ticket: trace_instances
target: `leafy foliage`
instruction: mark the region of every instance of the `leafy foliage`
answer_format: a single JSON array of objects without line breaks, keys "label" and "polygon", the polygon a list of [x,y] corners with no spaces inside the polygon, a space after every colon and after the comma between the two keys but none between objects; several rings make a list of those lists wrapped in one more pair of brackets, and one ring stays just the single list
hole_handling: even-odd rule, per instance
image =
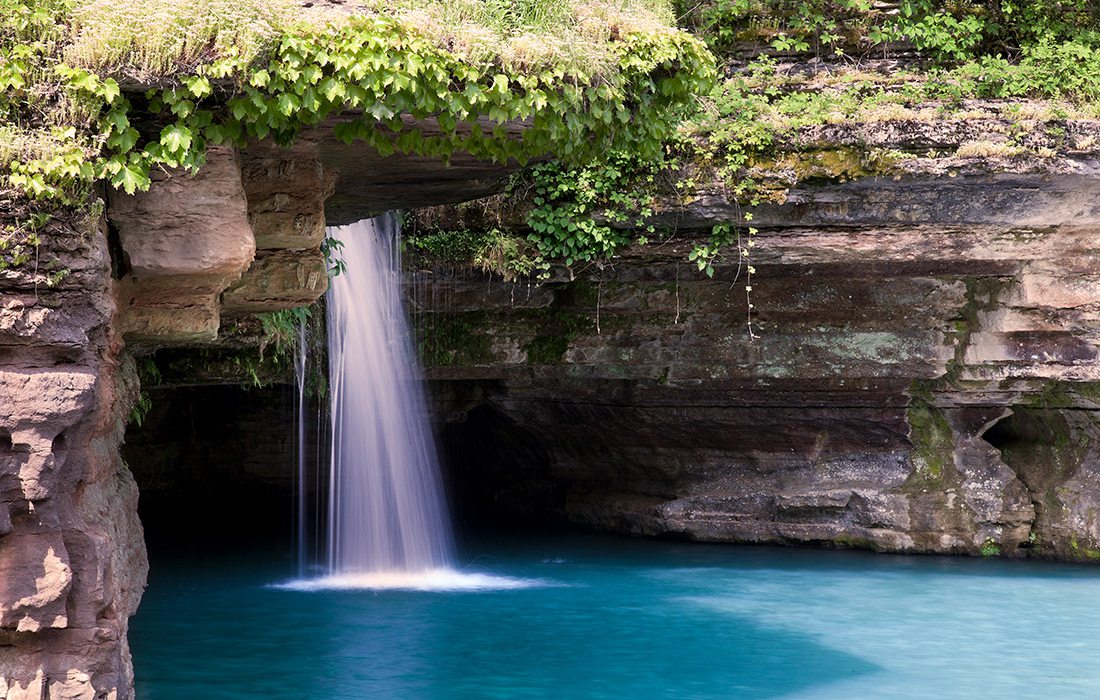
[{"label": "leafy foliage", "polygon": [[[166,124],[155,134],[141,134],[130,120],[134,105],[119,93],[118,83],[82,69],[58,64],[53,71],[69,88],[100,108],[99,128],[104,154],[87,164],[38,158],[16,166],[14,183],[36,197],[57,195],[50,181],[109,177],[111,184],[130,193],[148,187],[149,168],[159,165],[196,169],[202,165],[207,144],[244,143],[247,139],[273,137],[278,143],[290,143],[304,127],[314,126],[336,113],[359,114],[335,127],[342,140],[365,139],[385,155],[396,151],[446,157],[459,150],[495,160],[521,160],[551,152],[567,159],[584,159],[615,145],[629,143],[643,153],[658,153],[664,133],[684,111],[693,93],[707,85],[714,73],[702,44],[683,33],[633,34],[617,43],[617,74],[587,85],[584,76],[567,76],[559,70],[545,69],[529,74],[510,73],[490,63],[476,63],[441,48],[419,32],[389,17],[357,17],[282,37],[267,63],[260,68],[240,57],[223,58],[200,67],[177,86],[147,91],[140,103],[147,122]],[[408,121],[432,119],[441,135],[426,136]],[[506,124],[518,120],[530,121],[520,138],[511,138]],[[216,82],[234,80],[232,90],[215,90]]]},{"label": "leafy foliage", "polygon": [[[689,109],[694,95],[714,80],[713,60],[701,42],[646,15],[633,23],[616,7],[655,5],[659,0],[591,4],[584,15],[572,4],[565,30],[550,38],[534,34],[538,26],[565,16],[542,0],[493,4],[446,0],[388,14],[394,3],[377,2],[373,13],[287,27],[286,4],[245,1],[210,17],[197,10],[230,7],[224,0],[135,1],[127,9],[108,2],[83,3],[74,11],[75,0],[0,0],[0,178],[0,183],[16,190],[39,212],[82,205],[98,180],[131,194],[149,188],[152,168],[199,169],[209,145],[269,138],[287,145],[303,130],[341,114],[335,132],[344,141],[365,140],[383,154],[400,152],[448,158],[458,150],[501,162],[551,154],[579,163],[626,144],[643,154],[659,154],[664,136]],[[469,29],[470,8],[493,20],[507,37],[496,44],[463,45],[457,29]],[[123,93],[118,80],[102,71],[133,77],[185,70],[143,94]],[[598,63],[585,67],[563,48],[564,38],[584,37]],[[488,54],[478,49],[488,45],[509,51]],[[156,18],[166,19],[166,27],[149,28]],[[418,127],[431,122],[431,135]]]},{"label": "leafy foliage", "polygon": [[[512,187],[530,186],[533,207],[526,218],[532,232],[528,239],[536,245],[542,261],[561,260],[567,267],[579,263],[609,261],[621,247],[634,241],[644,243],[655,227],[645,221],[653,212],[658,162],[646,160],[634,152],[611,152],[606,159],[586,166],[574,167],[558,162],[539,164],[531,169],[527,179]],[[642,232],[639,236],[620,225],[629,222],[633,224],[629,229]]]},{"label": "leafy foliage", "polygon": [[920,0],[902,0],[893,13],[888,6],[856,0],[681,0],[678,7],[682,23],[704,37],[712,49],[720,55],[734,55],[745,45],[764,44],[781,53],[813,53],[819,56],[854,52],[862,54],[899,42],[912,44],[925,55],[942,62],[960,61],[987,56],[1019,57],[1029,47],[1045,41],[1057,45],[1067,41],[1096,47],[1100,25],[1100,3],[1095,0]]}]

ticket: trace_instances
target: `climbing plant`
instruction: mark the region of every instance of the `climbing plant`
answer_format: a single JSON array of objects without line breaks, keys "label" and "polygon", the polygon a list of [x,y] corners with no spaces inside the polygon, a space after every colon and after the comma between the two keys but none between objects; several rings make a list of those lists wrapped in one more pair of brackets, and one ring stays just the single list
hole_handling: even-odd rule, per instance
[{"label": "climbing plant", "polygon": [[579,263],[609,261],[622,246],[635,241],[644,243],[655,227],[646,220],[652,215],[656,197],[655,182],[661,163],[632,152],[616,151],[594,163],[579,167],[557,162],[538,164],[512,184],[512,190],[530,188],[528,196],[533,206],[526,218],[532,232],[528,239],[536,245],[542,261],[561,260],[567,267]]},{"label": "climbing plant", "polygon": [[[80,205],[98,180],[131,194],[149,188],[153,168],[200,169],[209,145],[243,145],[251,139],[271,138],[282,145],[292,143],[302,130],[335,119],[334,133],[345,141],[364,140],[384,155],[400,151],[446,159],[459,151],[500,162],[550,155],[578,164],[616,147],[628,146],[643,157],[659,154],[665,136],[692,104],[692,96],[714,81],[714,62],[702,43],[685,32],[658,26],[610,37],[607,61],[591,70],[545,62],[504,61],[497,57],[452,51],[412,22],[380,12],[290,27],[252,51],[222,54],[138,92],[123,92],[117,79],[99,70],[65,63],[66,25],[74,4],[65,0],[0,0],[0,118],[0,179],[40,210]],[[45,110],[53,108],[58,117],[44,120]]]},{"label": "climbing plant", "polygon": [[[96,118],[91,137],[102,148],[95,154],[76,148],[44,157],[15,160],[9,180],[34,198],[56,198],[67,183],[104,178],[129,193],[147,188],[152,166],[192,169],[201,168],[207,144],[243,144],[252,137],[290,144],[303,129],[337,114],[344,115],[334,132],[345,141],[364,139],[385,155],[397,151],[445,158],[460,150],[482,158],[523,161],[548,152],[569,160],[582,160],[615,145],[629,145],[641,154],[657,154],[663,137],[697,92],[711,81],[714,69],[702,44],[683,32],[636,33],[616,42],[616,71],[595,81],[548,67],[526,74],[487,62],[476,62],[442,48],[418,30],[392,17],[369,15],[297,30],[281,37],[264,61],[230,55],[200,66],[168,87],[151,89],[140,95],[122,95],[115,79],[55,62],[52,76]],[[23,65],[8,61],[7,84],[25,79]],[[36,48],[19,43],[8,48],[11,56],[21,56]],[[414,121],[432,121],[433,134],[424,133]],[[520,134],[510,133],[508,123],[525,122]],[[40,7],[31,16],[46,16]]]}]

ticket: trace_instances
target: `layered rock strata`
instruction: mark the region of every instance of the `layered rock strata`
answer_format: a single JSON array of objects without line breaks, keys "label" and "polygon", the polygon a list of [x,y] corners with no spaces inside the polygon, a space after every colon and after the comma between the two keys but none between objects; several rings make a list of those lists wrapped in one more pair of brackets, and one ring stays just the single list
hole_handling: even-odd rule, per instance
[{"label": "layered rock strata", "polygon": [[[1098,418],[1100,414],[1100,208],[1100,173],[1092,161],[1080,161],[1067,173],[874,176],[791,189],[785,204],[757,208],[752,289],[746,293],[746,266],[730,262],[710,280],[685,261],[693,243],[713,225],[737,220],[739,209],[716,191],[662,214],[680,232],[663,244],[632,248],[606,266],[562,272],[541,286],[513,285],[443,269],[419,275],[413,296],[425,335],[424,353],[447,439],[480,507],[524,516],[552,513],[599,529],[715,541],[812,543],[914,552],[1033,554],[1071,558],[1100,557]],[[476,444],[494,444],[492,460],[462,459]]]},{"label": "layered rock strata", "polygon": [[130,696],[132,674],[126,636],[129,617],[135,612],[144,585],[147,566],[141,527],[137,519],[137,488],[118,451],[136,389],[132,362],[122,353],[105,222],[89,214],[70,221],[55,219],[39,247],[40,271],[10,268],[0,272],[4,292],[0,309],[0,696],[11,698],[122,698]]}]

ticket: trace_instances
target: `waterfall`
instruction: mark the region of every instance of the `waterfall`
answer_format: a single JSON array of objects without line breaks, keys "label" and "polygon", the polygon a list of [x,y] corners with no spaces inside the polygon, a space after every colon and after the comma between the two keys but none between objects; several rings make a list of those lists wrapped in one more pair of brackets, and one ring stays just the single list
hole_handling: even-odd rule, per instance
[{"label": "waterfall", "polygon": [[451,533],[435,447],[427,417],[426,400],[407,320],[402,306],[399,225],[396,216],[388,215],[329,230],[329,235],[343,243],[337,254],[345,269],[332,279],[327,302],[331,444],[327,534],[327,564],[330,575],[426,572],[446,568],[452,561]]},{"label": "waterfall", "polygon": [[[501,590],[546,585],[541,580],[504,577],[469,569],[455,571],[451,531],[435,446],[427,416],[427,404],[409,327],[402,304],[399,226],[396,216],[386,215],[347,226],[329,229],[329,236],[343,243],[335,252],[344,270],[333,278],[326,299],[330,416],[328,427],[330,457],[327,500],[318,493],[314,514],[327,507],[327,575],[315,578],[303,577],[304,567],[299,568],[299,578],[274,586],[289,590],[397,589],[427,591]],[[307,562],[309,550],[305,520],[310,511],[306,498],[306,430],[300,410],[299,437],[298,545],[300,562]],[[305,384],[307,345],[305,333],[299,337],[299,407],[306,404]]]},{"label": "waterfall", "polygon": [[309,559],[307,544],[307,485],[306,434],[305,426],[307,414],[306,391],[308,360],[307,345],[307,321],[305,315],[298,318],[298,342],[295,349],[294,360],[297,393],[295,409],[297,428],[296,438],[297,444],[297,467],[295,500],[296,522],[296,530],[295,534],[299,575],[304,575]]}]

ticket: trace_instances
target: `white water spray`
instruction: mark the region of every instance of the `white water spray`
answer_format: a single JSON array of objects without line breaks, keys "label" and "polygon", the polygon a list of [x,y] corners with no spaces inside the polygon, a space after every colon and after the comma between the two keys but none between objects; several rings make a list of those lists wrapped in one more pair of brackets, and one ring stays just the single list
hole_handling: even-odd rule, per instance
[{"label": "white water spray", "polygon": [[327,300],[332,430],[328,528],[328,568],[330,575],[429,571],[447,567],[452,561],[451,533],[435,448],[427,417],[426,402],[400,294],[400,251],[396,216],[388,215],[331,230],[331,235],[344,244],[338,253],[347,271],[333,278]]},{"label": "white water spray", "polygon": [[[452,537],[435,447],[427,417],[427,406],[411,336],[402,305],[399,231],[396,217],[388,215],[329,230],[329,235],[343,243],[337,254],[345,270],[331,280],[327,303],[331,454],[327,508],[327,575],[319,578],[301,578],[275,586],[286,590],[309,591],[360,589],[396,589],[443,592],[512,589],[548,585],[545,581],[495,576],[481,571],[454,571]],[[298,530],[300,558],[305,558],[305,525]],[[305,479],[304,452],[300,456],[299,479]],[[307,511],[303,495],[298,507],[301,516]],[[304,384],[299,384],[300,404],[304,404]],[[300,427],[299,444],[304,444],[304,427]]]}]

